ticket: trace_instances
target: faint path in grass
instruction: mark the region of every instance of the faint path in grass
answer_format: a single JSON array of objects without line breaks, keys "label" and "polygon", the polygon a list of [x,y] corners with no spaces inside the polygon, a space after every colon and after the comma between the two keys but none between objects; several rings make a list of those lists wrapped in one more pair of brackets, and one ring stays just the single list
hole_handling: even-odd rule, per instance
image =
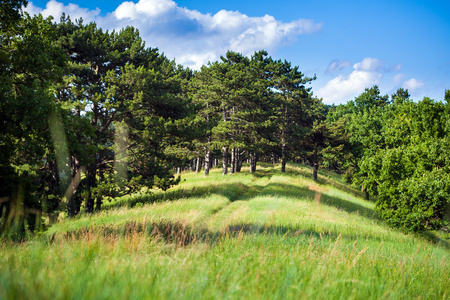
[{"label": "faint path in grass", "polygon": [[[240,188],[234,193],[234,197],[229,197],[229,202],[216,210],[210,215],[205,217],[202,221],[203,224],[207,224],[210,228],[212,223],[220,222],[220,215],[225,211],[229,211],[224,215],[235,214],[239,214],[239,210],[243,201],[249,201],[253,198],[257,196],[264,187],[267,184],[274,173],[274,168],[269,169],[265,169],[256,173],[250,174],[253,176],[250,181],[246,184],[240,184]],[[234,175],[226,175],[231,177]],[[268,175],[270,171],[271,175]]]},{"label": "faint path in grass", "polygon": [[[322,182],[317,183],[305,177],[303,172],[299,172],[297,168],[290,168],[288,173],[282,174],[278,168],[271,166],[265,166],[253,174],[245,173],[238,173],[220,177],[220,184],[210,184],[200,187],[195,187],[190,191],[183,190],[183,198],[187,195],[194,195],[198,197],[218,195],[225,196],[229,201],[203,215],[197,221],[208,228],[226,228],[230,222],[238,222],[242,218],[249,218],[258,223],[265,224],[272,222],[271,218],[282,218],[281,214],[288,213],[284,206],[289,205],[303,206],[303,203],[311,203],[302,209],[310,214],[304,217],[309,220],[320,218],[320,214],[327,214],[329,219],[322,221],[334,223],[333,213],[323,213],[324,208],[320,208],[321,212],[315,212],[316,207],[329,207],[345,213],[357,215],[375,222],[380,221],[373,209],[373,203],[362,200],[349,191],[343,191],[334,185]],[[320,200],[316,203],[318,193]],[[248,224],[249,220],[242,220]]]}]

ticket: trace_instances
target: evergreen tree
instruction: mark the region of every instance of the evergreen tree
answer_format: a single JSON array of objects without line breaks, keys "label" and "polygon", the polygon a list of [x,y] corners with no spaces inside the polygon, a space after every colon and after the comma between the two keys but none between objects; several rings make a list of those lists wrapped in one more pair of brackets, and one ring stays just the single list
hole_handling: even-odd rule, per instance
[{"label": "evergreen tree", "polygon": [[[176,182],[171,174],[173,165],[168,163],[165,149],[173,142],[168,137],[175,127],[173,121],[183,117],[185,113],[177,67],[163,56],[159,54],[157,49],[146,48],[136,29],[128,27],[118,32],[105,32],[92,23],[85,25],[80,19],[74,23],[63,15],[58,26],[61,47],[65,50],[70,60],[70,75],[66,79],[66,84],[60,87],[58,93],[59,101],[65,105],[73,116],[81,120],[88,120],[90,128],[84,157],[76,158],[77,153],[72,153],[78,162],[77,168],[86,165],[86,177],[80,184],[81,189],[78,194],[83,194],[82,190],[86,190],[85,205],[87,212],[92,212],[96,201],[97,210],[101,208],[102,198],[131,192],[141,184],[151,186],[155,184],[165,189]],[[74,214],[80,209],[75,207]],[[74,201],[79,205],[80,201]]]},{"label": "evergreen tree", "polygon": [[306,88],[305,84],[309,83],[316,78],[305,77],[299,70],[298,66],[292,67],[290,62],[277,61],[277,67],[272,82],[272,86],[275,90],[277,94],[277,98],[278,110],[277,114],[278,118],[278,130],[277,134],[280,142],[281,150],[281,172],[285,172],[287,159],[292,158],[293,153],[289,154],[289,149],[295,151],[297,145],[303,138],[307,131],[307,127],[311,127],[314,116],[312,107],[316,101],[312,98],[311,88]]}]

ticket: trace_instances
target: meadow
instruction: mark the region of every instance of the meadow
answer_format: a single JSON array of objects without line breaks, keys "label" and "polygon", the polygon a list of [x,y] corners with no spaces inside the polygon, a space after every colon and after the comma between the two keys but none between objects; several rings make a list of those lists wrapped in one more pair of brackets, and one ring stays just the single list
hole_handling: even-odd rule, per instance
[{"label": "meadow", "polygon": [[428,234],[408,234],[388,227],[374,212],[374,203],[363,199],[358,191],[345,184],[339,176],[330,173],[320,176],[318,183],[312,181],[311,171],[306,167],[290,164],[287,173],[281,174],[279,166],[266,165],[260,166],[254,175],[244,168],[242,173],[222,176],[220,169],[213,169],[207,178],[192,172],[182,173],[182,183],[165,192],[155,191],[128,196],[104,204],[105,210],[99,213],[61,220],[39,236],[21,243],[2,242],[0,252],[0,299],[271,299],[450,299],[450,249],[448,237],[442,232],[432,232]]}]

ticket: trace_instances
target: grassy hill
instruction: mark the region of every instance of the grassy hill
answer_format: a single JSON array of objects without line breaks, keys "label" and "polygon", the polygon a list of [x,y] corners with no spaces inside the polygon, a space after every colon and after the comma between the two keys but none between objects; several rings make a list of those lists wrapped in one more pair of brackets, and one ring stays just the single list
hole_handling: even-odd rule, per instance
[{"label": "grassy hill", "polygon": [[90,216],[81,216],[55,224],[39,238],[20,244],[2,243],[0,253],[0,299],[138,299],[142,298],[197,299],[201,298],[330,299],[362,299],[409,298],[450,299],[450,254],[447,240],[439,238],[435,232],[426,236],[408,235],[388,227],[373,212],[374,204],[362,199],[356,191],[345,185],[337,175],[321,176],[319,184],[312,181],[309,169],[295,165],[289,165],[287,174],[281,174],[278,167],[266,165],[252,175],[244,169],[244,173],[222,176],[216,168],[207,179],[200,174],[184,173],[182,183],[166,192],[156,191],[115,200],[105,205],[106,211]]}]

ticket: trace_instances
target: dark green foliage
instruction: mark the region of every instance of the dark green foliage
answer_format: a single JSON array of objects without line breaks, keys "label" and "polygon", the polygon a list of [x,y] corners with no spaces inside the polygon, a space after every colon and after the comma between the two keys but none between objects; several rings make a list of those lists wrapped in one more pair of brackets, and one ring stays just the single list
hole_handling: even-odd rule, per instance
[{"label": "dark green foliage", "polygon": [[[230,173],[238,172],[244,158],[250,158],[254,168],[257,160],[273,142],[273,125],[275,118],[275,109],[273,93],[270,89],[271,79],[274,67],[274,63],[265,51],[256,52],[251,58],[245,57],[241,54],[229,51],[219,62],[211,63],[207,66],[202,67],[201,71],[196,74],[192,84],[191,94],[199,109],[197,116],[199,133],[196,152],[205,155],[205,165],[207,166],[211,153],[220,149],[223,163],[223,175],[227,173],[229,162],[231,167]],[[230,163],[227,159],[231,156]],[[207,167],[204,174],[208,173]]]},{"label": "dark green foliage", "polygon": [[275,91],[276,121],[276,130],[275,134],[278,144],[282,166],[281,172],[285,172],[285,168],[287,160],[292,159],[296,153],[304,151],[303,147],[298,146],[303,143],[305,145],[304,141],[305,137],[313,126],[314,120],[322,119],[323,115],[323,105],[320,100],[312,96],[311,88],[307,88],[305,85],[316,79],[314,77],[310,78],[301,73],[298,66],[292,66],[290,62],[280,60],[276,62],[276,67],[271,85]]},{"label": "dark green foliage", "polygon": [[[281,160],[284,167],[287,159],[293,159],[297,153],[303,152],[301,144],[306,135],[312,127],[314,119],[320,118],[323,114],[321,100],[312,97],[311,89],[304,86],[316,78],[306,77],[300,72],[299,68],[286,61],[275,61],[264,51],[258,51],[250,58],[234,52],[228,52],[219,62],[211,63],[196,74],[193,82],[192,97],[199,106],[198,124],[204,128],[200,130],[197,152],[205,155],[205,162],[210,161],[210,155],[214,152],[222,157],[223,175],[227,173],[228,164],[231,168],[230,173],[239,172],[243,160],[247,159],[250,163],[250,172],[255,172],[257,160],[274,161]],[[209,173],[206,167],[205,174]],[[216,153],[220,149],[222,153]]]},{"label": "dark green foliage", "polygon": [[84,195],[86,212],[92,212],[96,203],[96,210],[101,208],[103,195],[110,197],[118,196],[129,193],[138,189],[137,185],[151,187],[155,184],[154,177],[159,178],[165,188],[178,182],[172,177],[172,168],[179,161],[178,157],[171,154],[175,145],[181,143],[180,138],[187,123],[180,121],[190,116],[189,101],[182,97],[181,79],[189,77],[189,72],[177,66],[159,53],[157,49],[146,48],[136,29],[127,27],[117,32],[105,32],[93,23],[85,25],[80,19],[74,23],[63,15],[58,26],[60,36],[59,43],[70,59],[69,72],[64,84],[58,86],[58,101],[66,108],[69,119],[82,126],[74,134],[68,133],[74,143],[69,150],[71,156],[76,163],[71,165],[73,176],[85,166],[85,176],[69,198],[69,202],[80,194]]},{"label": "dark green foliage", "polygon": [[448,161],[448,155],[445,150],[448,146],[448,142],[438,140],[424,142],[418,145],[413,145],[380,151],[377,155],[362,159],[361,170],[365,172],[366,176],[363,183],[366,189],[372,193],[378,195],[377,208],[382,218],[386,219],[389,224],[410,231],[426,230],[439,228],[447,224],[444,218],[450,199],[448,185],[449,167],[444,161]]},{"label": "dark green foliage", "polygon": [[65,58],[62,51],[56,44],[55,26],[50,19],[44,19],[40,16],[31,17],[21,15],[20,9],[27,1],[8,1],[1,3],[0,10],[1,17],[0,42],[0,169],[0,234],[12,234],[17,238],[21,238],[25,235],[27,230],[33,230],[40,227],[42,210],[51,210],[54,202],[53,191],[53,186],[58,186],[59,175],[56,171],[50,180],[44,157],[52,149],[48,119],[57,108],[52,100],[52,93],[51,86],[53,82],[58,82],[64,71]]},{"label": "dark green foliage", "polygon": [[21,10],[22,6],[27,6],[28,1],[24,0],[3,0],[0,4],[0,31],[4,31],[15,26],[16,22],[21,18]]},{"label": "dark green foliage", "polygon": [[[353,173],[353,181],[369,194],[377,196],[377,211],[390,225],[409,231],[418,231],[436,229],[446,225],[445,215],[450,198],[447,181],[450,171],[450,158],[447,151],[449,147],[448,134],[448,123],[449,113],[447,104],[426,98],[416,103],[411,101],[407,90],[399,89],[392,97],[392,101],[387,101],[385,97],[379,97],[379,89],[369,89],[353,102],[334,110],[329,120],[334,125],[340,120],[347,123],[346,127],[350,135],[349,139],[354,149],[352,157],[356,162],[355,168],[347,168],[348,176]],[[367,100],[371,94],[372,101]]]},{"label": "dark green foliage", "polygon": [[389,224],[412,231],[417,231],[433,229],[438,229],[448,224],[444,217],[449,212],[450,204],[450,175],[441,169],[434,169],[430,172],[425,172],[422,176],[416,175],[400,182],[398,186],[398,196],[393,196],[391,201],[382,203],[381,196],[378,205],[378,209],[382,218],[386,219]]}]

